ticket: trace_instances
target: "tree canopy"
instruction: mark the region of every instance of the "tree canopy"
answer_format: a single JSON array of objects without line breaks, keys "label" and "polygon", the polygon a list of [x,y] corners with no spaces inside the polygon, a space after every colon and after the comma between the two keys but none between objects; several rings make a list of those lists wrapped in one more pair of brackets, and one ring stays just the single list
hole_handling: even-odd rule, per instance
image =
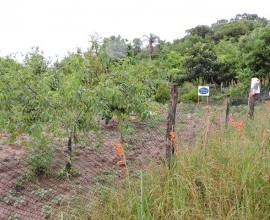
[{"label": "tree canopy", "polygon": [[96,33],[90,35],[88,51],[83,52],[79,49],[74,53],[68,53],[63,59],[52,62],[44,57],[43,53],[37,48],[25,54],[23,62],[19,62],[11,57],[0,57],[0,116],[2,127],[12,130],[21,129],[30,132],[37,131],[41,123],[46,123],[49,127],[55,125],[70,129],[75,127],[86,128],[88,123],[96,117],[109,119],[114,116],[121,117],[135,112],[141,118],[149,116],[156,101],[164,102],[168,97],[167,83],[171,81],[177,82],[180,88],[185,81],[195,85],[202,84],[209,84],[229,86],[231,81],[245,82],[254,76],[261,78],[269,85],[270,57],[270,21],[255,14],[241,14],[229,20],[221,19],[209,26],[201,25],[188,29],[185,36],[170,42],[163,41],[160,37],[152,33],[144,35],[140,38],[134,38],[131,42],[119,35],[102,38]]}]

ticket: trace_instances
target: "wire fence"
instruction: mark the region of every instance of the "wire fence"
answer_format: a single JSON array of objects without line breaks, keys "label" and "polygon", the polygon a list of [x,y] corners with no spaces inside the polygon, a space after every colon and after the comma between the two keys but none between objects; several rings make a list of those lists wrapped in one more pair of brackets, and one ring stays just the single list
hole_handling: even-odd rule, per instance
[{"label": "wire fence", "polygon": [[[71,152],[69,152],[67,144],[68,140],[58,137],[46,138],[50,141],[35,140],[26,135],[19,135],[14,143],[9,141],[10,135],[2,130],[0,134],[0,219],[13,220],[55,219],[59,208],[71,206],[82,203],[91,206],[95,206],[101,197],[104,191],[117,181],[121,181],[126,175],[125,164],[129,167],[129,175],[136,176],[139,171],[153,161],[164,162],[166,151],[166,133],[167,111],[166,109],[149,119],[141,121],[133,117],[126,123],[121,125],[112,119],[108,125],[100,122],[100,129],[92,132],[79,132],[73,143]],[[182,148],[190,147],[195,138],[205,125],[205,121],[209,114],[208,107],[204,104],[197,105],[191,104],[189,105],[180,105],[177,110],[175,130],[177,141],[177,147]],[[225,104],[212,111],[214,117],[223,121],[219,123],[225,123]],[[125,156],[125,161],[117,154],[116,145],[121,143]],[[70,163],[71,167],[66,166]]]}]

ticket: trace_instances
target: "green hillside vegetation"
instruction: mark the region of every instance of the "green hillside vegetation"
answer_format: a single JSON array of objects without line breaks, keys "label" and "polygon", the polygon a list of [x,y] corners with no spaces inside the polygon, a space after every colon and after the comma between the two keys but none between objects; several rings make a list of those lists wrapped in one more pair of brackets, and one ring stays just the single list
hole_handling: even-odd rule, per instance
[{"label": "green hillside vegetation", "polygon": [[[52,119],[53,115],[63,115],[62,119],[57,117],[57,123],[63,124],[74,123],[77,113],[82,117],[92,118],[90,116],[100,114],[107,118],[133,112],[140,116],[145,117],[150,110],[152,101],[165,103],[168,98],[168,91],[165,87],[169,81],[175,81],[181,89],[183,83],[188,82],[194,85],[210,85],[214,88],[224,88],[224,95],[230,86],[234,96],[246,96],[249,86],[250,78],[255,76],[261,79],[263,86],[267,87],[269,83],[270,53],[269,45],[270,27],[269,21],[254,14],[243,14],[229,20],[220,20],[210,26],[200,25],[186,31],[186,36],[171,43],[164,41],[154,34],[150,34],[140,38],[135,38],[131,43],[120,36],[112,36],[102,39],[96,34],[91,35],[90,40],[89,51],[83,52],[79,49],[74,53],[68,53],[63,59],[52,62],[44,57],[42,51],[36,48],[26,54],[23,62],[19,63],[11,57],[0,57],[0,100],[2,104],[0,108],[2,127],[10,130],[14,124],[20,129],[32,132],[34,124],[51,121],[55,122],[56,118]],[[180,91],[180,101],[194,101],[194,88],[190,85],[191,90]],[[12,118],[16,114],[16,119]]]}]

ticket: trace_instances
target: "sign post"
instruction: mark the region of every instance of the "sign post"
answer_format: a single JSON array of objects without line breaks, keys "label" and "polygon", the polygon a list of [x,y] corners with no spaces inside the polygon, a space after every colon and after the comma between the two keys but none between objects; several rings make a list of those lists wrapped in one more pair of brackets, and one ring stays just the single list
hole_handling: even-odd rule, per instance
[{"label": "sign post", "polygon": [[251,81],[251,89],[249,93],[248,103],[249,109],[249,110],[248,114],[250,118],[253,118],[255,105],[255,96],[256,94],[260,94],[260,80],[257,78],[252,78]]},{"label": "sign post", "polygon": [[251,81],[251,92],[254,94],[260,94],[260,80],[257,78],[252,78]]},{"label": "sign post", "polygon": [[198,86],[198,105],[199,103],[199,97],[202,96],[206,96],[207,98],[207,106],[209,101],[210,90],[209,86]]}]

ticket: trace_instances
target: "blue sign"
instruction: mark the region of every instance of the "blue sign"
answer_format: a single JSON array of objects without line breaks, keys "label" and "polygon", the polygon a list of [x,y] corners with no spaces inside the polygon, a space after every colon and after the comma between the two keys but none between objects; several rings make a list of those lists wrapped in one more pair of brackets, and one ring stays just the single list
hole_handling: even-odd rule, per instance
[{"label": "blue sign", "polygon": [[209,92],[208,88],[202,87],[204,88],[200,88],[199,91],[200,94],[208,94]]},{"label": "blue sign", "polygon": [[209,86],[199,86],[198,89],[198,96],[209,96]]}]

